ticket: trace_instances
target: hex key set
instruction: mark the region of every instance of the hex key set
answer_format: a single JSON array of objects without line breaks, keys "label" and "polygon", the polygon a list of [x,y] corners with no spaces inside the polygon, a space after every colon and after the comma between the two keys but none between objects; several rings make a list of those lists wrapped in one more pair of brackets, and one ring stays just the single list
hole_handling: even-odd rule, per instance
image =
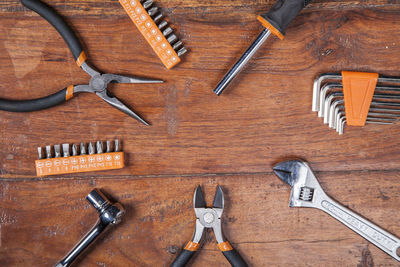
[{"label": "hex key set", "polygon": [[380,76],[375,73],[367,73],[343,71],[341,74],[331,73],[322,74],[315,78],[313,89],[313,97],[312,110],[318,113],[318,117],[322,117],[325,124],[334,129],[340,134],[344,134],[344,126],[347,124],[353,126],[363,126],[366,124],[392,124],[397,121],[400,116],[400,78],[388,77]]},{"label": "hex key set", "polygon": [[[369,124],[395,124],[400,116],[400,78],[383,76],[376,73],[344,71],[340,73],[322,73],[314,79],[313,92],[312,111],[317,112],[325,124],[343,135],[345,125],[359,127]],[[21,0],[22,4],[48,21],[58,32],[67,44],[77,66],[90,76],[88,84],[71,85],[51,95],[31,100],[20,100],[0,99],[0,110],[11,112],[29,112],[43,110],[56,106],[69,100],[81,93],[92,93],[113,107],[147,126],[151,125],[111,93],[109,89],[109,84],[153,84],[157,86],[165,81],[157,79],[100,72],[89,64],[82,45],[73,30],[55,10],[40,0]],[[388,231],[376,225],[333,199],[325,193],[310,166],[305,160],[293,159],[280,162],[272,167],[272,171],[285,183],[290,186],[289,207],[307,207],[322,210],[377,247],[395,260],[400,261],[400,240],[392,230]],[[78,173],[121,169],[125,167],[125,158],[120,139],[100,141],[96,134],[96,142],[70,142],[64,140],[55,144],[37,148],[38,158],[35,162],[36,173],[40,180],[45,176],[69,177]],[[201,185],[197,185],[192,196],[194,213],[193,220],[194,231],[191,238],[177,236],[181,233],[176,230],[176,237],[183,246],[174,258],[164,264],[173,267],[187,266],[201,248],[207,231],[214,233],[215,245],[232,267],[247,267],[253,257],[251,251],[239,250],[238,243],[230,243],[222,230],[230,227],[224,214],[230,213],[229,209],[224,212],[225,204],[224,191],[227,195],[230,191],[217,184],[212,206],[207,206]],[[183,56],[190,50],[181,41],[191,36],[183,33],[180,38],[163,14],[162,9],[151,0],[119,0],[121,12],[125,11],[134,24],[167,69],[178,68],[184,64]],[[213,92],[219,96],[229,85],[256,53],[266,40],[273,36],[283,40],[289,26],[296,18],[311,2],[310,0],[276,0],[268,11],[257,17],[263,28],[255,40],[216,86]],[[85,256],[86,249],[111,227],[120,223],[129,206],[110,199],[102,190],[95,188],[86,196],[86,200],[96,209],[99,218],[95,224],[55,266],[64,267],[79,264],[78,258]],[[126,225],[130,223],[129,219],[136,214],[131,214],[127,219]],[[122,231],[123,227],[118,227],[116,231]]]}]

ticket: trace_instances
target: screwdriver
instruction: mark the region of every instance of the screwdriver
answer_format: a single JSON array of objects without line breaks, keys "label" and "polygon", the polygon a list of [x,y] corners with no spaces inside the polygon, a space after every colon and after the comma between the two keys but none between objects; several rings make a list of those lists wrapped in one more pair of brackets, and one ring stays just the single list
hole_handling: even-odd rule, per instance
[{"label": "screwdriver", "polygon": [[246,64],[261,46],[268,38],[272,34],[283,40],[285,35],[286,30],[292,20],[299,14],[302,9],[308,5],[311,0],[278,0],[271,8],[268,12],[261,15],[257,18],[265,28],[230,70],[226,74],[214,90],[214,94],[220,95],[243,68]]}]

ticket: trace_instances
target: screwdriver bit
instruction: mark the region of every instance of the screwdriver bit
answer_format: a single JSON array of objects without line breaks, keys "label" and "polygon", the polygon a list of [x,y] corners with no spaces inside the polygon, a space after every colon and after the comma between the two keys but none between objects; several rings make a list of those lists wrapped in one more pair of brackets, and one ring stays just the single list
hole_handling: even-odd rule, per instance
[{"label": "screwdriver bit", "polygon": [[156,7],[152,7],[152,8],[148,10],[148,14],[152,17],[158,12],[158,8]]},{"label": "screwdriver bit", "polygon": [[158,28],[161,30],[167,26],[169,24],[165,21],[162,21],[162,22],[158,24]]},{"label": "screwdriver bit", "polygon": [[163,16],[161,13],[157,15],[153,20],[156,24]]},{"label": "screwdriver bit", "polygon": [[258,19],[265,28],[235,64],[226,74],[216,87],[213,92],[219,96],[239,73],[243,69],[246,64],[261,46],[268,38],[272,34],[276,36],[280,39],[284,39],[286,30],[292,20],[299,14],[302,9],[308,5],[311,0],[278,0],[267,13],[258,16]]},{"label": "screwdriver bit", "polygon": [[177,52],[178,56],[180,56],[186,53],[187,51],[188,50],[184,47],[182,48]]},{"label": "screwdriver bit", "polygon": [[103,153],[103,143],[101,141],[97,141],[96,144],[96,150],[97,154],[99,154]]},{"label": "screwdriver bit", "polygon": [[111,142],[107,140],[106,143],[106,153],[112,152],[111,151]]},{"label": "screwdriver bit", "polygon": [[78,154],[77,146],[74,144],[72,146],[72,156],[77,156]]},{"label": "screwdriver bit", "polygon": [[149,0],[143,3],[143,7],[147,10],[148,8],[152,6],[153,2],[152,0]]},{"label": "screwdriver bit", "polygon": [[182,45],[182,43],[180,40],[178,41],[173,45],[173,49],[176,50]]},{"label": "screwdriver bit", "polygon": [[173,29],[169,27],[164,30],[162,31],[164,32],[162,32],[164,36],[167,36],[173,32],[172,30]]},{"label": "screwdriver bit", "polygon": [[52,158],[52,155],[51,146],[46,146],[46,157],[47,159]]},{"label": "screwdriver bit", "polygon": [[175,43],[175,40],[176,42],[178,38],[177,37],[175,34],[171,34],[167,39],[167,41],[171,44]]},{"label": "screwdriver bit", "polygon": [[70,145],[68,144],[62,144],[63,156],[64,157],[69,157],[70,155]]},{"label": "screwdriver bit", "polygon": [[54,150],[55,154],[54,157],[56,158],[61,157],[61,147],[58,143],[57,145],[54,145]]},{"label": "screwdriver bit", "polygon": [[119,145],[120,147],[119,141],[117,138],[114,143],[114,152],[119,152],[119,148],[120,150]]},{"label": "screwdriver bit", "polygon": [[39,147],[37,148],[38,152],[38,159],[43,159],[44,157],[43,156],[43,152],[42,147]]},{"label": "screwdriver bit", "polygon": [[84,143],[82,143],[84,142],[80,143],[80,155],[86,155],[86,147]]},{"label": "screwdriver bit", "polygon": [[90,142],[88,146],[88,154],[90,155],[95,154],[95,150],[94,146],[92,142]]}]

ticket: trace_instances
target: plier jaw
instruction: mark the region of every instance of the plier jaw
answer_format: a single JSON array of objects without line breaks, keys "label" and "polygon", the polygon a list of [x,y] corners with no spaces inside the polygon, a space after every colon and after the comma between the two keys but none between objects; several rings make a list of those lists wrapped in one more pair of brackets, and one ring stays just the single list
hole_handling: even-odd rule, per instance
[{"label": "plier jaw", "polygon": [[109,83],[161,83],[164,81],[137,77],[132,77],[113,74],[102,74],[88,64],[85,52],[79,40],[72,30],[59,14],[46,4],[39,0],[21,0],[23,5],[39,14],[51,24],[61,35],[67,44],[78,66],[91,77],[89,85],[71,85],[54,94],[41,98],[29,100],[14,100],[0,99],[0,110],[15,112],[28,112],[46,109],[55,106],[71,99],[75,94],[83,92],[90,93],[94,93],[112,106],[134,118],[144,124],[149,125],[146,121],[126,106],[108,91],[107,87]]},{"label": "plier jaw", "polygon": [[198,249],[200,246],[200,242],[203,236],[205,228],[212,228],[217,242],[218,247],[233,267],[245,267],[247,265],[237,251],[233,249],[229,242],[225,239],[223,235],[221,219],[224,207],[224,197],[222,189],[218,184],[214,199],[212,208],[207,207],[200,184],[196,189],[194,194],[193,201],[196,218],[196,224],[194,233],[192,238],[171,265],[171,267],[181,267],[186,265],[186,264]]},{"label": "plier jaw", "polygon": [[[196,232],[200,231],[203,232],[205,228],[212,228],[216,237],[217,243],[221,243],[225,241],[222,233],[221,222],[221,217],[223,212],[224,204],[224,197],[222,189],[218,184],[215,195],[212,208],[207,208],[205,202],[203,193],[200,185],[196,188],[193,199],[194,203],[194,209],[196,216],[196,227],[194,237],[202,236],[202,234]],[[202,227],[198,227],[199,223]],[[198,239],[197,243],[200,241]]]}]

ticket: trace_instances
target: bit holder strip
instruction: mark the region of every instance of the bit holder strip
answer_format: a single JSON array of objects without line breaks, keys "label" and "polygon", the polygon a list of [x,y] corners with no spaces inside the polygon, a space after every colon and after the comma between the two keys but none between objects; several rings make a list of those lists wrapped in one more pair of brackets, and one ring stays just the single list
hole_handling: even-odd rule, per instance
[{"label": "bit holder strip", "polygon": [[[74,144],[68,144],[49,146],[45,147],[46,156],[44,156],[42,147],[38,147],[39,159],[35,161],[36,170],[37,176],[57,175],[62,174],[96,171],[116,169],[124,168],[124,153],[119,151],[119,141],[115,139],[113,152],[111,149],[111,142],[107,140],[105,150],[103,147],[103,142],[99,141],[96,142],[96,147],[91,141],[87,146],[83,143],[80,144],[79,154],[78,151],[78,147]],[[70,147],[72,147],[72,155],[70,152]]]},{"label": "bit holder strip", "polygon": [[179,57],[187,52],[187,50],[173,32],[166,21],[160,21],[162,17],[162,14],[158,12],[158,8],[153,5],[153,0],[142,1],[136,0],[118,0],[144,37],[164,64],[166,68],[170,69],[181,61]]}]

